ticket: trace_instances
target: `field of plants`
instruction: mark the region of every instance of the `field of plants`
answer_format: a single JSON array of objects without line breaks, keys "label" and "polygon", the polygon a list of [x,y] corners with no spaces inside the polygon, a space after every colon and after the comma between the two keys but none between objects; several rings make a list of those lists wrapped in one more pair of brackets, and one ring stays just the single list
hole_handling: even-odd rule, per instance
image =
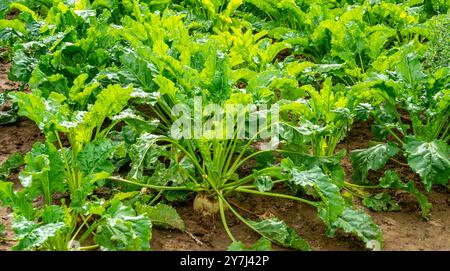
[{"label": "field of plants", "polygon": [[450,64],[450,2],[442,0],[77,0],[1,0],[0,9],[0,250],[116,251],[159,250],[450,250]]}]

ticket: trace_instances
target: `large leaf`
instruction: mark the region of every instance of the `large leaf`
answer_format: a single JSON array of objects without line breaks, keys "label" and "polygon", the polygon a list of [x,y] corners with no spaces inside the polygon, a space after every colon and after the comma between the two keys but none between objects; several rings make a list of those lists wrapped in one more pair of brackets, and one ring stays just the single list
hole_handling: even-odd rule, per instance
[{"label": "large leaf", "polygon": [[328,217],[327,221],[331,221],[336,219],[344,209],[346,204],[344,199],[342,198],[339,187],[335,184],[334,184],[329,176],[324,174],[322,170],[319,166],[315,166],[308,170],[301,170],[295,166],[290,170],[289,183],[293,184],[294,186],[301,187],[307,191],[313,189],[318,194],[327,207],[328,209],[327,213]]},{"label": "large leaf", "polygon": [[110,139],[97,139],[85,145],[77,157],[77,165],[80,171],[87,176],[96,173],[105,172],[111,174],[115,168],[112,162],[109,160],[117,149],[118,145],[113,143]]},{"label": "large leaf", "polygon": [[11,81],[29,82],[28,81],[31,76],[32,71],[34,68],[36,64],[36,59],[27,56],[23,49],[22,48],[16,50],[13,57],[13,64],[11,68],[8,77]]},{"label": "large leaf", "polygon": [[177,212],[174,208],[170,206],[165,204],[160,203],[155,206],[150,206],[140,205],[136,206],[136,210],[138,214],[147,216],[151,221],[154,226],[158,226],[164,228],[174,228],[184,232],[185,226],[184,222],[181,218]]},{"label": "large leaf", "polygon": [[360,149],[352,151],[351,156],[353,171],[352,180],[356,182],[363,183],[367,182],[367,178],[369,170],[378,170],[383,168],[387,162],[389,158],[397,154],[399,150],[395,145],[391,143],[385,144],[379,144],[375,146],[371,147],[367,149]]},{"label": "large leaf", "polygon": [[64,131],[67,129],[61,124],[67,121],[70,114],[69,107],[65,104],[63,104],[65,97],[61,94],[55,92],[51,93],[47,100],[38,95],[33,93],[14,92],[9,94],[13,101],[18,103],[19,109],[18,113],[20,116],[24,116],[35,122],[42,131]]},{"label": "large leaf", "polygon": [[142,215],[136,215],[136,213],[131,207],[123,205],[120,201],[115,200],[111,203],[111,207],[108,209],[103,217],[102,222],[98,225],[96,234],[94,238],[97,244],[99,244],[102,250],[113,251],[146,251],[150,249],[150,243],[152,225],[150,219]]},{"label": "large leaf", "polygon": [[156,145],[156,141],[161,137],[148,133],[143,133],[139,138],[136,143],[137,144],[132,145],[129,152],[130,158],[132,162],[130,171],[129,176],[134,179],[141,179],[143,176],[143,172],[146,166],[150,163],[156,162],[160,153],[160,149]]},{"label": "large leaf", "polygon": [[450,178],[450,169],[449,150],[448,146],[445,142],[438,140],[434,140],[429,142],[418,140],[412,137],[409,137],[407,142],[404,147],[406,152],[408,155],[408,163],[415,172],[420,175],[427,191],[430,191],[433,185],[435,184],[448,185]]},{"label": "large leaf", "polygon": [[97,96],[97,100],[92,107],[86,114],[84,121],[85,123],[89,123],[96,124],[93,126],[98,126],[102,124],[106,117],[111,117],[116,114],[122,111],[127,104],[129,99],[132,97],[130,95],[134,89],[130,86],[126,88],[122,88],[120,85],[116,84],[117,85],[110,85],[104,90],[100,92]]},{"label": "large leaf", "polygon": [[272,219],[267,219],[256,222],[251,220],[247,220],[248,224],[263,237],[279,245],[290,248],[307,251],[312,250],[308,243],[297,234],[294,229],[290,228],[285,222],[276,218],[270,218]]},{"label": "large leaf", "polygon": [[38,249],[44,245],[49,239],[56,236],[60,230],[64,229],[66,225],[62,222],[51,223],[45,224],[39,224],[33,221],[28,220],[21,216],[19,216],[14,219],[13,226],[16,236],[19,241],[13,248],[13,250],[31,250]]},{"label": "large leaf", "polygon": [[153,78],[157,71],[155,66],[151,63],[142,58],[137,56],[134,52],[130,51],[125,52],[120,58],[120,60],[124,67],[123,74],[126,75],[127,79],[132,82],[136,86],[142,87],[144,91],[150,91],[155,87],[155,83],[153,82]]},{"label": "large leaf", "polygon": [[[332,221],[330,227],[328,228],[327,235],[333,237],[337,229],[341,229],[348,233],[354,234],[360,238],[365,244],[367,249],[376,250],[382,250],[384,241],[383,240],[382,232],[378,225],[374,223],[370,216],[367,215],[364,211],[360,210],[356,210],[348,206],[335,221]],[[320,207],[319,212],[319,216],[323,221],[326,215],[326,210]]]}]

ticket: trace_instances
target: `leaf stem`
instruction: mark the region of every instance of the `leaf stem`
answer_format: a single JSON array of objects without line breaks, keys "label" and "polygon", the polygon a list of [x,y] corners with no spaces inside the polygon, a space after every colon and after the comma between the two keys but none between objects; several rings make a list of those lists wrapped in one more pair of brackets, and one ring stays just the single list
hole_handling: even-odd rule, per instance
[{"label": "leaf stem", "polygon": [[[170,190],[174,191],[187,190],[192,190],[185,186],[179,186],[175,187],[167,186],[161,186],[146,184],[140,183],[117,177],[111,176],[113,177],[108,177],[108,179],[115,181],[131,184],[152,189],[159,190]],[[203,189],[199,187],[195,187],[197,188],[193,190],[195,191],[203,191]]]},{"label": "leaf stem", "polygon": [[293,196],[282,194],[267,192],[262,192],[254,190],[242,188],[237,188],[236,191],[245,193],[254,194],[262,196],[268,196],[282,198],[288,199],[292,200],[297,201],[311,205],[315,207],[319,207],[319,203],[311,201],[301,198]]}]

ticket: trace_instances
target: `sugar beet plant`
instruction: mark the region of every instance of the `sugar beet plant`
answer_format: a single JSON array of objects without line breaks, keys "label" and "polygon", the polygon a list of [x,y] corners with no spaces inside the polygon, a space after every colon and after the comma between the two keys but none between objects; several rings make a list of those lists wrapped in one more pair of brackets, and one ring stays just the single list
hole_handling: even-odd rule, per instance
[{"label": "sugar beet plant", "polygon": [[[410,166],[422,179],[428,191],[434,184],[447,185],[450,167],[448,156],[448,52],[435,45],[441,38],[434,32],[438,24],[445,28],[448,6],[443,2],[409,4],[380,2],[266,1],[64,1],[55,0],[47,2],[21,1],[0,8],[0,34],[7,58],[12,57],[10,79],[21,83],[29,92],[19,91],[0,96],[4,102],[14,102],[12,113],[33,120],[45,136],[45,141],[36,143],[27,155],[12,155],[0,168],[0,201],[14,211],[15,250],[149,250],[153,227],[173,228],[184,231],[184,223],[170,203],[192,199],[194,208],[201,216],[218,214],[231,241],[230,250],[269,250],[272,242],[292,249],[311,250],[310,244],[278,217],[249,217],[231,199],[239,194],[288,199],[315,207],[331,238],[339,230],[357,236],[368,249],[383,249],[382,231],[364,211],[353,206],[352,195],[363,198],[363,204],[375,210],[392,210],[399,207],[386,192],[371,196],[365,189],[404,189],[416,196],[426,218],[431,207],[412,181],[404,183],[394,171],[386,171],[377,185],[368,181],[368,171],[382,169],[389,159],[404,165],[393,156],[404,152]],[[345,150],[337,151],[337,146],[346,136],[355,118],[362,120],[374,119],[373,132],[386,143],[379,142],[370,149],[352,151],[353,172],[352,181],[346,180],[341,161],[346,154]],[[237,240],[227,222],[227,214],[233,215],[262,237],[256,244],[245,244]],[[10,178],[10,172],[20,168],[18,190]],[[430,65],[421,60],[428,56],[437,59]]]}]

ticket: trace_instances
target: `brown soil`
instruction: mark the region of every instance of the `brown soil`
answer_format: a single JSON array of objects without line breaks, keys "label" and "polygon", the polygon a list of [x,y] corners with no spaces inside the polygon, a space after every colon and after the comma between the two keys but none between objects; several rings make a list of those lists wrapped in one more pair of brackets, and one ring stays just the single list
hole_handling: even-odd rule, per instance
[{"label": "brown soil", "polygon": [[[450,195],[449,191],[441,189],[426,194],[433,205],[431,219],[427,222],[421,219],[419,209],[415,200],[406,194],[398,192],[392,195],[398,199],[402,210],[394,213],[377,213],[366,210],[381,227],[384,233],[385,245],[385,250],[450,250]],[[364,250],[362,244],[353,237],[338,233],[335,238],[328,238],[325,234],[326,229],[324,225],[317,217],[315,209],[307,205],[279,199],[237,195],[232,200],[242,214],[250,218],[266,217],[274,215],[282,219],[293,228],[305,239],[309,241],[314,250]],[[177,231],[153,229],[152,250],[226,250],[230,241],[224,230],[219,217],[204,217],[195,213],[191,203],[175,206],[186,224],[186,233]],[[18,151],[24,153],[30,150],[34,142],[44,140],[36,126],[28,120],[21,120],[15,124],[7,126],[0,126],[0,163],[6,160],[8,156]],[[372,136],[368,127],[367,123],[356,123],[346,140],[339,145],[340,150],[345,147],[348,151],[359,148],[366,148]],[[249,244],[257,240],[258,236],[235,218],[228,213],[228,221],[232,232],[239,240]],[[18,87],[7,80],[5,74],[9,67],[4,64],[0,71],[0,92]],[[14,238],[11,229],[11,218],[8,210],[0,207],[0,222],[6,225],[8,229],[6,238]],[[412,179],[416,177],[408,169],[400,168],[394,164],[390,163],[386,166],[397,170],[402,177]],[[349,179],[351,175],[351,163],[347,156],[342,162]],[[0,243],[0,250],[9,250],[14,243]],[[372,173],[373,176],[379,177],[379,173]],[[360,207],[360,202],[356,199],[355,203]],[[277,251],[284,249],[276,246]]]}]

